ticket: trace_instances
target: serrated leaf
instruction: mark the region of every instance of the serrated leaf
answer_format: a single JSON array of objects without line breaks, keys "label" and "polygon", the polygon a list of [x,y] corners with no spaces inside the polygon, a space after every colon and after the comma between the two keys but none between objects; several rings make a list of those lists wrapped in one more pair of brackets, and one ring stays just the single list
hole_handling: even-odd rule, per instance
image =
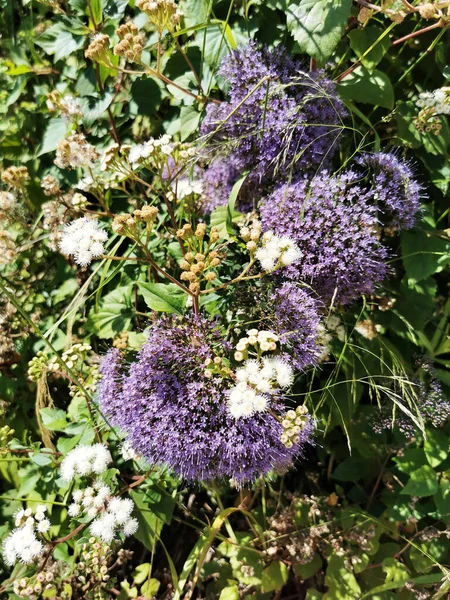
[{"label": "serrated leaf", "polygon": [[55,61],[57,61],[68,56],[73,52],[81,48],[84,43],[84,36],[76,34],[68,30],[65,24],[59,22],[50,27],[40,36],[36,39],[35,43],[42,48],[47,54],[55,56]]},{"label": "serrated leaf", "polygon": [[181,0],[180,7],[182,13],[185,26],[189,28],[206,22],[213,3],[208,0]]},{"label": "serrated leaf", "polygon": [[95,332],[101,338],[113,338],[116,334],[129,328],[134,311],[132,299],[132,295],[133,285],[119,287],[103,297],[98,311],[90,310],[87,326],[90,330]]},{"label": "serrated leaf", "polygon": [[389,78],[386,74],[378,70],[374,70],[371,74],[365,67],[360,66],[347,76],[338,86],[338,90],[344,99],[352,100],[358,102],[371,104],[387,108],[392,109],[394,105],[394,92],[393,87]]},{"label": "serrated leaf", "polygon": [[335,0],[331,3],[327,0],[300,0],[300,2],[289,5],[287,11],[287,27],[303,52],[316,59],[319,64],[323,65],[333,53],[343,34],[350,14],[352,4],[352,0]]},{"label": "serrated leaf", "polygon": [[152,310],[160,312],[173,313],[182,315],[187,301],[187,293],[185,292],[176,285],[172,283],[167,284],[159,283],[150,283],[138,282],[139,289],[148,307]]}]

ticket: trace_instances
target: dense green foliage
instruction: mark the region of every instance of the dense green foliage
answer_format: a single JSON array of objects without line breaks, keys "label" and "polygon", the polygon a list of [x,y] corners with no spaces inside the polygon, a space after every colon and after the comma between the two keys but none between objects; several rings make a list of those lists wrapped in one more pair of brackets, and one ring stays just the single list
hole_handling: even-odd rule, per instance
[{"label": "dense green foliage", "polygon": [[[45,503],[51,524],[43,557],[30,564],[0,565],[3,597],[13,599],[37,582],[40,571],[52,575],[26,598],[199,598],[223,600],[285,598],[320,600],[447,598],[450,593],[450,423],[425,419],[420,404],[428,401],[444,408],[450,389],[449,221],[450,131],[446,115],[427,112],[416,103],[420,93],[445,87],[450,74],[447,26],[450,22],[448,2],[315,0],[180,0],[181,22],[159,30],[131,0],[0,0],[0,155],[3,191],[14,193],[14,207],[7,210],[0,202],[0,448],[2,540],[14,529],[15,511]],[[190,219],[189,202],[159,209],[160,236],[140,238],[111,227],[114,217],[153,203],[165,186],[160,171],[136,170],[117,183],[110,169],[118,154],[92,175],[99,182],[81,197],[76,185],[90,170],[60,168],[54,163],[57,147],[74,132],[83,133],[100,157],[112,144],[137,144],[169,133],[177,142],[202,146],[199,130],[208,103],[225,98],[228,84],[216,73],[222,59],[250,38],[271,48],[281,45],[309,71],[324,67],[347,108],[343,140],[333,167],[338,172],[360,151],[391,151],[410,160],[422,190],[423,212],[414,229],[388,235],[390,275],[378,291],[349,306],[326,308],[346,332],[330,336],[326,359],[298,376],[290,396],[294,404],[304,402],[317,424],[314,443],[287,473],[264,476],[238,490],[228,481],[188,484],[165,469],[123,457],[121,434],[102,418],[96,400],[99,360],[112,345],[133,356],[145,339],[144,330],[158,313],[184,314],[192,304],[187,292],[165,278],[183,258],[175,231]],[[106,442],[114,460],[102,478],[116,494],[132,498],[139,527],[134,535],[109,544],[93,542],[86,527],[89,517],[71,518],[67,513],[75,484],[62,480],[58,465],[78,445]],[[57,250],[62,226],[84,215],[96,215],[109,230],[105,253],[84,268]],[[205,223],[218,227],[226,251],[220,283],[238,277],[244,248],[236,242],[240,213],[235,211],[236,186],[227,208],[217,209]],[[127,61],[112,49],[120,42],[116,29],[132,18],[143,35],[142,63]],[[200,296],[200,307],[208,316],[225,315],[238,300],[236,290],[219,290]],[[68,118],[60,104],[64,96],[76,96],[82,111]],[[94,53],[95,33],[110,37],[112,48]],[[108,567],[106,579],[94,562]],[[45,179],[58,189],[49,194]]]}]

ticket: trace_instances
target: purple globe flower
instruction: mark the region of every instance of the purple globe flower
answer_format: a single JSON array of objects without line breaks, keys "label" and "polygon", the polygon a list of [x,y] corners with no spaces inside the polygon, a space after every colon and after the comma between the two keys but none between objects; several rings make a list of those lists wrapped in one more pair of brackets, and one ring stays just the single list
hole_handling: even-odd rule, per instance
[{"label": "purple globe flower", "polygon": [[281,344],[289,349],[289,353],[292,357],[294,366],[299,369],[303,369],[315,363],[320,352],[317,341],[320,316],[318,311],[320,304],[307,290],[292,282],[284,282],[272,292],[269,301],[273,306],[273,318],[270,325],[272,330],[278,334]]},{"label": "purple globe flower", "polygon": [[[341,130],[341,121],[346,112],[336,94],[333,83],[319,71],[312,74],[300,72],[298,65],[281,50],[270,51],[258,48],[253,41],[246,46],[236,50],[223,61],[219,74],[229,82],[229,101],[216,105],[209,104],[206,117],[202,125],[202,133],[209,136],[209,151],[213,161],[210,167],[216,176],[215,159],[228,166],[228,172],[222,170],[221,176],[230,188],[237,178],[233,170],[238,169],[240,175],[246,170],[251,171],[243,188],[250,188],[252,194],[259,194],[262,184],[283,174],[328,165],[337,148]],[[228,162],[223,163],[224,157],[231,158]]]},{"label": "purple globe flower", "polygon": [[412,228],[420,211],[420,196],[423,189],[414,178],[412,169],[406,161],[399,159],[394,153],[378,153],[374,154],[364,154],[356,161],[361,165],[369,168],[372,173],[372,186],[374,197],[381,209],[391,213],[393,225],[401,229],[408,229]]},{"label": "purple globe flower", "polygon": [[[205,377],[205,360],[229,351],[229,347],[223,340],[220,332],[214,324],[201,317],[192,317],[190,321],[163,316],[149,331],[148,338],[139,353],[135,362],[126,367],[119,352],[113,348],[106,356],[101,367],[103,377],[100,388],[100,407],[112,423],[125,431],[133,448],[153,464],[167,465],[177,474],[188,480],[207,480],[217,477],[231,477],[240,482],[250,480],[275,468],[288,468],[296,456],[300,455],[304,444],[312,439],[313,423],[309,420],[302,433],[300,442],[290,449],[281,444],[282,425],[269,412],[257,413],[247,418],[235,419],[230,415],[227,403],[227,391],[235,383],[216,375]],[[271,403],[271,409],[275,412],[282,408],[280,400],[275,398]]]},{"label": "purple globe flower", "polygon": [[303,254],[295,264],[283,270],[283,276],[292,281],[300,281],[312,286],[322,299],[348,305],[362,294],[372,293],[376,285],[385,279],[387,250],[380,244],[377,234],[376,209],[369,203],[373,194],[358,184],[359,175],[350,171],[334,177],[325,171],[311,179],[301,178],[289,185],[281,185],[261,203],[260,214],[264,231],[271,230],[279,236],[287,235],[296,242]]}]

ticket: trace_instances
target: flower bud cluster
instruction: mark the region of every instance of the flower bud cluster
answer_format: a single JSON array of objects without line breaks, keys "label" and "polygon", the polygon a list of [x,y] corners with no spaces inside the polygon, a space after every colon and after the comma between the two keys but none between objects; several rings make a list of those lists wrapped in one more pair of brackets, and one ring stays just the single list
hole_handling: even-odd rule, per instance
[{"label": "flower bud cluster", "polygon": [[68,453],[65,457],[60,466],[60,475],[64,480],[69,482],[79,476],[96,475],[100,475],[105,472],[112,459],[111,455],[106,445],[98,443],[91,446],[79,445]]},{"label": "flower bud cluster", "polygon": [[114,338],[112,345],[116,348],[121,350],[125,350],[128,346],[129,337],[129,333],[125,330],[123,330],[123,331],[117,334]]},{"label": "flower bud cluster", "polygon": [[235,419],[252,416],[254,413],[266,411],[270,406],[270,396],[279,393],[280,389],[289,387],[293,381],[293,369],[285,360],[279,357],[270,358],[265,357],[259,360],[249,359],[241,368],[236,370],[235,377],[238,382],[230,391],[228,401],[229,412]]},{"label": "flower bud cluster", "polygon": [[182,16],[174,0],[137,0],[135,5],[148,16],[150,21],[154,25],[160,35],[165,30],[172,32],[174,31],[180,22]]},{"label": "flower bud cluster", "polygon": [[86,586],[92,588],[102,585],[110,579],[108,565],[111,561],[113,554],[113,549],[110,545],[98,542],[95,537],[91,537],[88,543],[84,543],[81,548],[80,559],[75,566],[73,575],[77,586],[86,590]]},{"label": "flower bud cluster", "polygon": [[138,32],[138,27],[132,22],[122,24],[116,31],[116,33],[121,41],[115,45],[113,49],[114,55],[123,56],[130,62],[140,62],[142,52],[144,43],[144,35]]},{"label": "flower bud cluster", "polygon": [[283,432],[279,440],[288,448],[290,448],[295,444],[300,443],[300,435],[307,425],[309,420],[308,411],[306,407],[304,405],[296,407],[296,410],[289,410],[282,419]]},{"label": "flower bud cluster", "polygon": [[10,440],[13,436],[15,432],[15,430],[11,428],[10,427],[9,425],[5,425],[1,427],[0,428],[0,454],[2,453],[4,454],[8,452],[8,450],[7,446]]},{"label": "flower bud cluster", "polygon": [[43,191],[46,196],[56,196],[61,194],[61,190],[59,182],[56,178],[49,174],[48,174],[41,180],[41,187]]},{"label": "flower bud cluster", "polygon": [[97,33],[85,51],[85,57],[88,58],[94,62],[98,62],[107,66],[113,66],[111,60],[109,48],[110,44],[110,40],[108,36],[104,34]]},{"label": "flower bud cluster", "polygon": [[270,231],[266,231],[261,238],[261,245],[256,251],[256,257],[260,263],[263,271],[271,272],[281,267],[290,265],[301,258],[302,254],[300,250],[293,240],[286,236],[280,237],[276,236]]},{"label": "flower bud cluster", "polygon": [[63,169],[67,168],[72,169],[83,166],[87,166],[92,167],[97,159],[99,155],[96,149],[91,144],[87,142],[85,135],[81,133],[73,133],[68,138],[60,141],[56,149],[56,156],[54,163],[59,167]]},{"label": "flower bud cluster", "polygon": [[345,328],[339,316],[335,314],[331,314],[324,322],[319,323],[317,331],[318,335],[317,340],[317,344],[319,349],[318,360],[320,363],[329,359],[330,344],[335,336],[339,341],[343,342],[345,341],[346,333]]},{"label": "flower bud cluster", "polygon": [[86,266],[90,264],[94,258],[98,258],[103,255],[105,251],[104,244],[108,238],[107,234],[101,227],[97,220],[85,217],[81,217],[66,226],[60,240],[59,247],[62,253],[69,256],[73,256],[76,263],[81,266]]},{"label": "flower bud cluster", "polygon": [[1,179],[8,187],[23,190],[30,178],[27,168],[24,166],[11,166],[1,172]]},{"label": "flower bud cluster", "polygon": [[53,583],[55,578],[54,568],[50,567],[46,567],[46,569],[38,572],[30,577],[24,577],[15,580],[13,586],[15,594],[28,600],[34,600],[41,597],[43,593],[46,597],[50,597],[50,592],[54,587]]},{"label": "flower bud cluster", "polygon": [[[136,209],[131,216],[131,214],[121,214],[115,216],[112,225],[112,230],[118,234],[136,240],[140,240],[143,232],[148,234],[152,231],[155,221],[159,213],[158,209],[155,206],[145,205],[140,209]],[[146,225],[143,229],[139,226],[142,224]]]},{"label": "flower bud cluster", "polygon": [[371,319],[366,319],[358,322],[355,326],[355,330],[366,339],[371,340],[375,339],[378,335],[378,329],[376,323]]},{"label": "flower bud cluster", "polygon": [[42,554],[44,548],[42,542],[37,538],[37,534],[43,534],[49,531],[51,524],[45,515],[47,509],[45,505],[38,505],[33,513],[32,509],[21,509],[14,514],[16,527],[5,540],[3,544],[3,556],[5,561],[9,566],[13,566],[18,560],[27,564],[31,562]]},{"label": "flower bud cluster", "polygon": [[5,191],[0,191],[0,221],[4,220],[6,221],[10,219],[14,210],[16,206],[17,200],[15,196],[11,192]]},{"label": "flower bud cluster", "polygon": [[0,229],[0,264],[7,264],[11,262],[15,259],[17,253],[16,249],[16,245],[12,236],[8,231]]},{"label": "flower bud cluster", "polygon": [[247,225],[245,225],[240,228],[240,235],[242,239],[246,242],[246,246],[250,253],[252,258],[255,252],[256,252],[261,235],[261,223],[256,217]]},{"label": "flower bud cluster", "polygon": [[70,95],[62,96],[56,89],[55,91],[50,92],[47,99],[46,104],[50,112],[60,112],[64,119],[68,121],[75,120],[80,117],[82,117],[82,112],[79,100]]},{"label": "flower bud cluster", "polygon": [[272,332],[263,330],[259,331],[256,329],[251,329],[247,331],[247,336],[240,338],[236,346],[236,350],[234,357],[236,361],[241,362],[249,357],[249,351],[252,353],[257,353],[259,358],[263,352],[274,351],[277,349],[277,343],[279,340],[278,336]]},{"label": "flower bud cluster", "polygon": [[181,281],[189,282],[189,290],[194,293],[199,293],[202,281],[211,282],[215,280],[217,276],[214,270],[221,263],[224,258],[224,254],[215,249],[220,236],[217,227],[212,227],[208,237],[205,223],[199,223],[194,231],[191,224],[187,223],[182,228],[177,231],[177,237],[184,241],[187,246],[188,250],[180,264],[182,272],[180,277]]},{"label": "flower bud cluster", "polygon": [[421,92],[415,104],[421,109],[414,121],[416,127],[419,131],[428,133],[431,132],[438,135],[441,129],[442,125],[439,115],[450,115],[450,87],[443,87],[430,92]]}]

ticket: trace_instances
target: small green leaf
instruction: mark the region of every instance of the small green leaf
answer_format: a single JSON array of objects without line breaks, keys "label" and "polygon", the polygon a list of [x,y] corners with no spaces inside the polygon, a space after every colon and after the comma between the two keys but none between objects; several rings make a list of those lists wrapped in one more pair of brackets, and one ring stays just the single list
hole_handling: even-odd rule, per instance
[{"label": "small green leaf", "polygon": [[167,284],[159,283],[150,283],[138,282],[139,289],[148,307],[152,310],[160,312],[183,314],[187,300],[187,293],[185,292],[176,285],[172,283]]},{"label": "small green leaf", "polygon": [[303,52],[316,59],[319,64],[323,65],[331,55],[339,42],[344,32],[347,21],[350,15],[352,0],[335,0],[331,3],[327,0],[300,0],[300,2],[290,4],[287,10],[287,27]]},{"label": "small green leaf", "polygon": [[328,591],[323,596],[323,600],[348,600],[351,598],[355,600],[361,596],[361,590],[357,581],[353,573],[345,564],[345,558],[332,554],[328,561],[328,565],[325,579],[325,583],[328,587]]},{"label": "small green leaf", "polygon": [[262,579],[261,590],[264,592],[269,592],[279,590],[281,590],[287,581],[289,576],[289,572],[287,567],[282,561],[275,561],[262,571]]},{"label": "small green leaf", "polygon": [[[85,40],[84,36],[75,34],[72,30],[71,32],[64,23],[58,22],[51,26],[40,36],[36,39],[35,43],[43,49],[47,54],[55,56],[55,62],[66,57],[83,46]],[[82,27],[88,31],[80,22],[81,27]]]},{"label": "small green leaf", "polygon": [[219,600],[239,600],[240,598],[239,590],[237,584],[233,584],[226,587],[222,589],[219,598]]},{"label": "small green leaf", "polygon": [[294,565],[294,571],[296,575],[300,577],[304,580],[308,579],[314,575],[318,572],[322,565],[322,559],[320,555],[316,552],[310,562],[304,564],[300,563]]},{"label": "small green leaf", "polygon": [[361,65],[350,74],[339,84],[338,88],[340,93],[344,99],[352,100],[358,102],[371,104],[387,108],[392,109],[394,105],[394,91],[389,77],[383,72],[375,70],[371,73]]},{"label": "small green leaf", "polygon": [[179,131],[182,141],[184,141],[192,134],[198,129],[201,113],[193,106],[182,106],[180,113],[180,127]]},{"label": "small green leaf", "polygon": [[430,496],[436,493],[438,489],[438,479],[434,470],[429,465],[425,465],[410,474],[410,478],[405,487],[401,490],[400,494],[422,497]]},{"label": "small green leaf", "polygon": [[147,581],[141,586],[141,590],[140,591],[142,595],[146,598],[151,598],[155,597],[158,591],[160,586],[160,582],[156,579],[155,578],[151,578],[151,579]]},{"label": "small green leaf", "polygon": [[67,425],[66,414],[64,410],[60,409],[52,408],[48,407],[40,409],[40,414],[42,421],[44,427],[52,431],[64,431]]},{"label": "small green leaf", "polygon": [[141,584],[148,578],[150,571],[151,567],[150,563],[143,563],[139,565],[138,565],[135,570],[133,574],[133,579],[136,584]]}]

